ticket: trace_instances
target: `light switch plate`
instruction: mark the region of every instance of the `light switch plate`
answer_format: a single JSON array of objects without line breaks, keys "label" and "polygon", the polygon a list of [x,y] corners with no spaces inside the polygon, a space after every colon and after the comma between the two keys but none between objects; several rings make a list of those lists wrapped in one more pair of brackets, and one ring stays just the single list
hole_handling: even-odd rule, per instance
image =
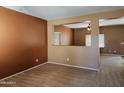
[{"label": "light switch plate", "polygon": [[39,62],[39,59],[37,57],[35,61],[38,62]]}]

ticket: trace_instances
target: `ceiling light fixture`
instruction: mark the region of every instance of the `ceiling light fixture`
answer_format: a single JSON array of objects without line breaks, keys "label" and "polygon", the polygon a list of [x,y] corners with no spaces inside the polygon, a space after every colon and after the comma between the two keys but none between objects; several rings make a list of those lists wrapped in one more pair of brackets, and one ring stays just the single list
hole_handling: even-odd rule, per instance
[{"label": "ceiling light fixture", "polygon": [[91,25],[89,23],[87,29],[89,31],[91,31]]}]

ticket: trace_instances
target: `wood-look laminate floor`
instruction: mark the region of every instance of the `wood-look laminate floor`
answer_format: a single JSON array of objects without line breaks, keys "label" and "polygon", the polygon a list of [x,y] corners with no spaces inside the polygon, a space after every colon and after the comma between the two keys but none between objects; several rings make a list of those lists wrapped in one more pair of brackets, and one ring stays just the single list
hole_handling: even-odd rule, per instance
[{"label": "wood-look laminate floor", "polygon": [[98,86],[109,87],[113,87],[124,86],[124,59],[121,58],[121,56],[101,56],[101,70],[98,72],[90,70],[83,69],[71,67],[68,67],[60,65],[52,64],[48,63],[44,65],[40,66],[36,68],[20,74],[12,77],[5,80],[1,81],[0,86],[7,87],[87,87],[85,86],[92,87]]}]

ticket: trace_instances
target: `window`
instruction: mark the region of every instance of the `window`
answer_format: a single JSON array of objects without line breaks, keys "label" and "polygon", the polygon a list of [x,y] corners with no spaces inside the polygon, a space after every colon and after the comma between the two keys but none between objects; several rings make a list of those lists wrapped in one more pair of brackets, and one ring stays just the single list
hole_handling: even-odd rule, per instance
[{"label": "window", "polygon": [[86,41],[85,42],[86,44],[84,45],[89,46],[91,46],[91,35],[86,35],[85,38]]},{"label": "window", "polygon": [[59,32],[54,32],[54,45],[60,45],[60,39],[61,33]]},{"label": "window", "polygon": [[99,34],[99,48],[104,48],[104,34]]},{"label": "window", "polygon": [[[104,48],[105,44],[104,43],[104,34],[99,34],[99,48]],[[91,46],[91,35],[86,35],[85,39],[86,41],[86,46]]]}]

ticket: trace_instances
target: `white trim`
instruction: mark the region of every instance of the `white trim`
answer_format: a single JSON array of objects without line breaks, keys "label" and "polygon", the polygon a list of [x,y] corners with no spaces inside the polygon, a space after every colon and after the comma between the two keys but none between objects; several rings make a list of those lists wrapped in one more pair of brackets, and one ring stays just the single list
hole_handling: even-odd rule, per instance
[{"label": "white trim", "polygon": [[14,74],[9,76],[2,79],[0,79],[0,81],[10,78],[17,75],[22,73],[33,69],[43,65],[47,63],[47,62],[43,63],[42,63],[33,67],[27,69],[20,72],[18,72]]},{"label": "white trim", "polygon": [[124,56],[124,54],[113,54],[101,53],[100,56]]},{"label": "white trim", "polygon": [[99,71],[99,69],[97,69],[86,67],[79,66],[67,64],[60,63],[54,62],[46,62],[48,63],[60,65],[71,67],[74,67],[79,68],[92,70],[97,71]]}]

